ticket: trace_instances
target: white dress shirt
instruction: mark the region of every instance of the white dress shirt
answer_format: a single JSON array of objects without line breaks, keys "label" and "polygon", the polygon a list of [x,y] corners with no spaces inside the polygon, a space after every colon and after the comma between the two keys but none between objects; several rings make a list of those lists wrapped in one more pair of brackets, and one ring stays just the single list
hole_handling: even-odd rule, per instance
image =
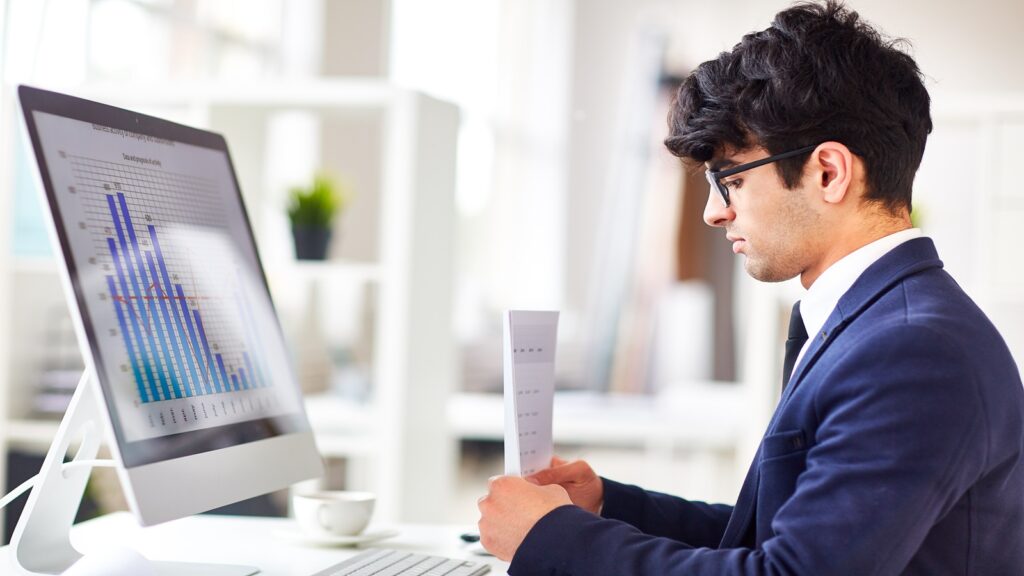
[{"label": "white dress shirt", "polygon": [[799,354],[794,367],[799,366],[804,354],[838,303],[839,299],[849,290],[860,275],[871,265],[893,249],[905,242],[923,236],[920,228],[910,228],[883,237],[860,248],[840,259],[823,272],[810,287],[800,304],[800,310],[804,325],[809,336]]}]

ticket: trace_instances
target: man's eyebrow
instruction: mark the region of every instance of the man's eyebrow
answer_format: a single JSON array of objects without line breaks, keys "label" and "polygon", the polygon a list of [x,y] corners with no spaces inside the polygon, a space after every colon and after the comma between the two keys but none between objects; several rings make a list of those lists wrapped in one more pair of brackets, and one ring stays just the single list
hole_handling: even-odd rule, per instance
[{"label": "man's eyebrow", "polygon": [[709,171],[714,172],[719,172],[737,165],[739,164],[736,161],[729,157],[725,157],[712,161],[709,165]]}]

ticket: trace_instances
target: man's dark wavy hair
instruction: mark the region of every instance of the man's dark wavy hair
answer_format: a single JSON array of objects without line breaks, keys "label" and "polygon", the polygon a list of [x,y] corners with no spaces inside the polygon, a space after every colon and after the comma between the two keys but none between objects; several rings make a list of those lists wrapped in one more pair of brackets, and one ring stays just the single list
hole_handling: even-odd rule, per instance
[{"label": "man's dark wavy hair", "polygon": [[[852,11],[833,0],[818,3],[800,3],[777,14],[768,30],[747,34],[732,50],[700,65],[681,84],[669,115],[669,136],[665,143],[674,156],[704,163],[727,148],[743,150],[758,144],[774,154],[831,140],[843,143],[863,160],[866,171],[866,199],[882,204],[893,213],[911,206],[912,184],[932,127],[929,96],[914,59],[898,48],[905,41],[887,39]],[[798,183],[809,154],[776,163],[787,189]]]}]

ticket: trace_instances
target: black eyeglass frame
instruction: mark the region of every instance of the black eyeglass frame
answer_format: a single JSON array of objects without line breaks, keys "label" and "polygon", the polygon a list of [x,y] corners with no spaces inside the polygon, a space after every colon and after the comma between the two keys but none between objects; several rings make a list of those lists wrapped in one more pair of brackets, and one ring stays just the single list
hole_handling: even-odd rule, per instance
[{"label": "black eyeglass frame", "polygon": [[818,144],[806,146],[797,149],[774,155],[727,169],[719,171],[706,170],[705,174],[707,179],[712,188],[718,191],[727,207],[731,205],[728,187],[720,181],[721,179],[727,177],[758,167],[781,160],[801,155],[812,151],[820,145]]}]

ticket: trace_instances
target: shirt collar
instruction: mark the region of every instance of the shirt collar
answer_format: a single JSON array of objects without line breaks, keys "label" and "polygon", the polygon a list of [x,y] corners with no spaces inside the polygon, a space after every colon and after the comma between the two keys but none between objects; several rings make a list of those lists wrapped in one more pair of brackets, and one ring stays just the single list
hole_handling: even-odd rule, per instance
[{"label": "shirt collar", "polygon": [[807,333],[812,337],[819,332],[840,299],[868,267],[894,248],[905,242],[923,236],[920,228],[910,228],[885,236],[866,245],[845,256],[833,264],[821,274],[808,290],[800,304],[800,311]]}]

